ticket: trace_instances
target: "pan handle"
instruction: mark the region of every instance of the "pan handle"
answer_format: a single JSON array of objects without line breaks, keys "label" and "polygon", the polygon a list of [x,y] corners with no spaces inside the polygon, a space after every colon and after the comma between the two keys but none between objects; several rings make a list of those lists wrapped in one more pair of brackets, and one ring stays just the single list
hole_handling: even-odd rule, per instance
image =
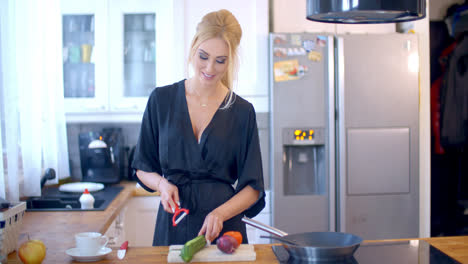
[{"label": "pan handle", "polygon": [[284,238],[286,237],[270,236],[265,236],[261,235],[260,238],[267,238],[280,241],[284,243],[290,244],[296,246],[301,246],[298,242],[288,239]]},{"label": "pan handle", "polygon": [[283,237],[288,235],[289,234],[285,232],[276,228],[272,227],[257,221],[244,216],[242,219],[243,222],[256,228],[264,231],[273,235],[280,236],[278,237]]}]

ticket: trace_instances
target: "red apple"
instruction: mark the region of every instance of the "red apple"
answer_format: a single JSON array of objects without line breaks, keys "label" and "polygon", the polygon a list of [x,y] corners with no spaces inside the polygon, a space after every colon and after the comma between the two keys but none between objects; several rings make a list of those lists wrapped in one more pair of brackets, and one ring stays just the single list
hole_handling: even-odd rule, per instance
[{"label": "red apple", "polygon": [[44,260],[46,253],[46,247],[42,241],[38,240],[29,240],[21,244],[21,245],[18,250],[18,255],[21,260],[24,264],[40,264]]}]

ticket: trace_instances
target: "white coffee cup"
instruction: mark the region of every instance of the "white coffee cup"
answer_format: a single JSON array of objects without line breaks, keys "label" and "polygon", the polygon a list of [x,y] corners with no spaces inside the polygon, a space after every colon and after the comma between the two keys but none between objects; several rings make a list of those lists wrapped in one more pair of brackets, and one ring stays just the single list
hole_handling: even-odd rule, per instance
[{"label": "white coffee cup", "polygon": [[97,255],[100,250],[106,246],[109,240],[107,236],[100,234],[102,233],[92,232],[82,232],[84,233],[79,233],[75,234],[76,246],[81,256],[92,256]]}]

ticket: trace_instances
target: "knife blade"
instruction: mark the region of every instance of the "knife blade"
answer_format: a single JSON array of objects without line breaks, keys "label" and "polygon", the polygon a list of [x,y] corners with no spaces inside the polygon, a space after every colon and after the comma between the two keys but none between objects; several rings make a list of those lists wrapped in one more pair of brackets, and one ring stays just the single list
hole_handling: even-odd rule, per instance
[{"label": "knife blade", "polygon": [[121,246],[117,253],[117,255],[119,259],[123,259],[126,253],[126,251],[128,247],[128,241],[125,241]]}]

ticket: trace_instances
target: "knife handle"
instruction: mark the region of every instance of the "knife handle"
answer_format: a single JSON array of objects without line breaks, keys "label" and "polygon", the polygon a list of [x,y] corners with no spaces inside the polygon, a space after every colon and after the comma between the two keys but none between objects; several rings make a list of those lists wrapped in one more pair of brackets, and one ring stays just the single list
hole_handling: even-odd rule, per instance
[{"label": "knife handle", "polygon": [[126,241],[121,245],[120,249],[127,249],[128,245],[128,241]]}]

